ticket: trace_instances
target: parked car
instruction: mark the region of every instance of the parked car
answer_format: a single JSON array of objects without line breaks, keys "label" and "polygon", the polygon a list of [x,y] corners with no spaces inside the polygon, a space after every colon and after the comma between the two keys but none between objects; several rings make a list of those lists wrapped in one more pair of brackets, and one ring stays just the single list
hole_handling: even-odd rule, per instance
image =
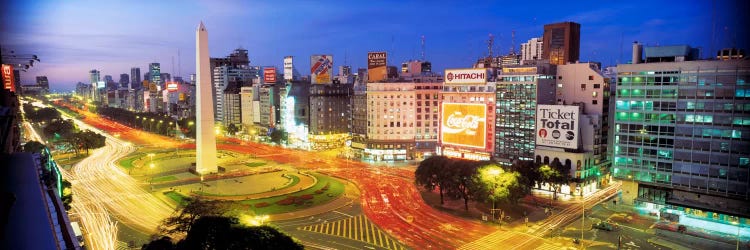
[{"label": "parked car", "polygon": [[593,227],[594,228],[607,231],[613,231],[615,228],[616,227],[611,224],[606,222],[601,222],[594,224]]}]

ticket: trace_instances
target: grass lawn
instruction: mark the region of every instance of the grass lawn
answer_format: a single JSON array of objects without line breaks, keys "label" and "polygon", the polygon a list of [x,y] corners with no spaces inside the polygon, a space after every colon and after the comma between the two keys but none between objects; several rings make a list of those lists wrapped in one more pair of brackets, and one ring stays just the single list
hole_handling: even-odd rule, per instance
[{"label": "grass lawn", "polygon": [[185,197],[186,199],[187,197],[177,192],[173,191],[169,191],[162,193],[169,198],[175,201],[179,204],[183,206],[186,205]]},{"label": "grass lawn", "polygon": [[252,162],[250,163],[249,163],[244,164],[248,167],[257,167],[266,165],[266,162]]},{"label": "grass lawn", "polygon": [[[256,214],[274,214],[290,212],[323,204],[338,198],[344,191],[345,184],[331,177],[318,174],[312,174],[319,180],[313,187],[301,191],[286,195],[261,199],[240,201],[239,204],[246,206],[250,206],[247,209],[254,212]],[[302,205],[279,205],[276,202],[286,199],[289,195],[298,197],[304,195],[313,195],[312,199]],[[320,194],[316,194],[315,192],[324,188],[327,185],[328,189]],[[255,205],[260,203],[266,203],[270,205],[263,207],[255,207]]]},{"label": "grass lawn", "polygon": [[151,181],[155,183],[158,182],[173,181],[178,179],[174,176],[169,175],[171,176],[163,176],[155,178],[154,177]]},{"label": "grass lawn", "polygon": [[133,164],[134,161],[141,158],[142,157],[144,157],[144,154],[138,154],[133,156],[132,156],[119,161],[119,165],[127,169],[130,169],[134,167]]},{"label": "grass lawn", "polygon": [[[242,195],[246,195],[244,194],[233,194],[229,195],[221,194],[216,194],[198,191],[194,191],[195,194],[206,196],[229,196]],[[282,189],[288,187],[293,186],[300,182],[300,178],[297,176],[293,175],[289,175],[292,179],[291,183],[277,189]]]}]

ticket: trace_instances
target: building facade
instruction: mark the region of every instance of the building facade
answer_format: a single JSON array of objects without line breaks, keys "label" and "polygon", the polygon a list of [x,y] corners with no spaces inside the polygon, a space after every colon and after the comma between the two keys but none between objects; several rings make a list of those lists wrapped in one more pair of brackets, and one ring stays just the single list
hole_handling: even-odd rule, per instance
[{"label": "building facade", "polygon": [[579,60],[580,50],[580,24],[572,22],[564,22],[558,23],[544,25],[542,57],[542,59],[548,59],[551,64],[560,65],[571,62],[575,62]]},{"label": "building facade", "polygon": [[524,43],[521,44],[521,62],[523,65],[527,61],[539,60],[543,58],[543,38],[533,38]]},{"label": "building facade", "polygon": [[545,64],[536,66],[526,66],[506,67],[498,74],[495,90],[495,110],[494,159],[504,165],[510,165],[518,160],[533,160],[534,156],[536,134],[535,129],[536,109],[538,104],[556,104],[556,88],[555,83],[556,69],[554,65]]},{"label": "building facade", "polygon": [[491,121],[496,121],[495,104],[495,83],[485,81],[482,83],[467,85],[455,85],[446,83],[439,94],[439,102],[432,101],[439,104],[435,109],[439,108],[441,112],[434,112],[433,117],[437,116],[441,118],[433,120],[433,125],[439,123],[439,132],[440,140],[438,144],[438,153],[450,157],[481,161],[491,159],[494,149],[495,124]]},{"label": "building facade", "polygon": [[349,138],[351,109],[350,100],[353,84],[311,84],[309,88],[310,119],[309,126],[309,140],[313,149],[321,149],[342,147]]},{"label": "building facade", "polygon": [[413,159],[415,128],[415,83],[367,83],[367,89],[366,93],[367,101],[367,136],[363,156],[364,160],[381,161],[388,161]]},{"label": "building facade", "polygon": [[750,182],[748,170],[750,166],[750,78],[750,63],[746,60],[708,61],[676,61],[675,58],[689,58],[688,51],[664,50],[655,47],[644,50],[647,63],[617,65],[617,86],[615,102],[612,175],[624,181],[623,190],[627,192],[623,202],[654,211],[669,219],[691,227],[699,220],[701,227],[719,230],[725,233],[736,234],[736,227],[732,223],[746,225],[750,212]]}]

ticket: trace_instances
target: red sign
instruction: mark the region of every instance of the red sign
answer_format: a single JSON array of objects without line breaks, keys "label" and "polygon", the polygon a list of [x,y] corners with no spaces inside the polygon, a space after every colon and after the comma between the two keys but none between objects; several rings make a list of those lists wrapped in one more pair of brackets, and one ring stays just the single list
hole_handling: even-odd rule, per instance
[{"label": "red sign", "polygon": [[12,65],[3,64],[2,67],[3,84],[4,88],[9,90],[12,92],[16,92],[15,86],[15,82],[13,67]]},{"label": "red sign", "polygon": [[178,83],[176,82],[167,82],[167,89],[169,92],[173,92],[178,90]]},{"label": "red sign", "polygon": [[276,83],[277,74],[276,73],[276,68],[274,67],[266,67],[268,68],[264,68],[263,72],[264,74],[264,82],[267,83]]}]

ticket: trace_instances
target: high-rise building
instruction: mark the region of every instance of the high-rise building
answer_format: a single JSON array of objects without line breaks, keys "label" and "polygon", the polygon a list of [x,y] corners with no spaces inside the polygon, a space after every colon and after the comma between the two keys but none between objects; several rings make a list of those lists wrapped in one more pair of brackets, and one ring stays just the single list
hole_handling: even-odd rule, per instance
[{"label": "high-rise building", "polygon": [[[438,145],[440,117],[439,112],[440,99],[439,94],[443,88],[443,84],[442,79],[431,79],[424,81],[419,81],[414,83],[414,101],[416,108],[414,112],[415,118],[414,117],[415,126],[414,139],[415,139],[413,159],[423,159],[435,154],[435,150]],[[414,79],[420,79],[419,77]]]},{"label": "high-rise building", "polygon": [[141,89],[141,85],[140,85],[142,81],[141,78],[140,68],[136,67],[132,67],[131,70],[130,77],[131,77],[130,81],[130,85],[129,88],[132,89]]},{"label": "high-rise building", "polygon": [[[353,86],[352,94],[350,98],[351,108],[351,127],[350,131],[352,136],[351,145],[353,156],[358,159],[362,159],[367,141],[367,127],[368,117],[367,112],[368,108],[366,90],[366,84],[360,83],[358,79]],[[366,69],[361,69],[358,73],[366,74]]]},{"label": "high-rise building", "polygon": [[310,142],[313,149],[322,149],[342,147],[349,136],[350,126],[350,97],[352,93],[352,84],[311,84],[309,88],[310,111],[309,138]]},{"label": "high-rise building", "polygon": [[518,160],[532,160],[534,156],[536,134],[535,127],[537,104],[555,104],[556,99],[555,74],[555,66],[547,64],[534,66],[526,66],[504,67],[498,76],[495,89],[496,93],[494,158],[501,164],[509,165]]},{"label": "high-rise building", "polygon": [[[562,131],[561,134],[571,131],[574,136],[573,143],[567,144],[537,143],[535,150],[535,161],[540,164],[549,164],[557,161],[569,170],[568,175],[577,181],[562,186],[560,191],[565,194],[584,195],[594,192],[610,178],[606,175],[610,165],[607,155],[607,151],[609,128],[608,116],[609,112],[609,78],[603,75],[598,65],[594,63],[575,63],[557,66],[557,97],[556,104],[550,109],[543,110],[542,112],[559,112],[557,110],[576,111],[575,115],[566,119],[557,119],[556,121],[566,122],[572,121],[572,127]],[[552,126],[537,124],[537,131],[549,129],[549,136],[554,136]],[[555,119],[544,116],[537,108],[537,121],[544,119]],[[543,189],[550,188],[544,184]]]},{"label": "high-rise building", "polygon": [[539,60],[543,58],[543,40],[540,36],[540,38],[533,38],[524,43],[521,44],[521,63],[524,64],[528,61]]},{"label": "high-rise building", "polygon": [[37,76],[36,78],[36,82],[37,86],[38,86],[44,89],[49,90],[49,82],[47,76]]},{"label": "high-rise building", "polygon": [[161,77],[160,63],[150,63],[149,66],[149,70],[148,75],[149,73],[149,79],[147,79],[158,86],[163,87],[163,81]]},{"label": "high-rise building", "polygon": [[367,136],[363,155],[363,159],[377,161],[390,161],[397,160],[402,161],[413,157],[415,139],[415,83],[404,82],[392,83],[381,83],[367,83]]},{"label": "high-rise building", "polygon": [[559,65],[565,64],[571,62],[575,62],[579,60],[580,46],[580,24],[572,22],[562,22],[560,23],[548,24],[544,26],[542,57],[542,59],[548,59],[550,64]]},{"label": "high-rise building", "polygon": [[206,29],[202,21],[196,31],[196,71],[197,75],[196,106],[196,159],[195,172],[201,174],[217,172],[216,142],[214,129],[213,102],[212,96],[211,73],[208,44],[208,37]]},{"label": "high-rise building", "polygon": [[224,122],[224,110],[225,112],[224,92],[231,82],[238,82],[239,87],[246,86],[250,86],[249,82],[254,76],[250,68],[246,67],[236,67],[221,65],[213,68],[213,77],[212,81],[215,94],[213,99],[215,100],[215,122]]},{"label": "high-rise building", "polygon": [[236,81],[230,81],[223,93],[223,98],[224,103],[223,108],[223,119],[222,123],[226,126],[229,126],[229,124],[233,124],[239,127],[242,122],[241,112],[240,89],[240,82]]},{"label": "high-rise building", "polygon": [[[100,72],[94,69],[89,72],[90,78],[90,83],[91,89],[90,87],[91,92],[90,96],[93,101],[101,101],[101,97],[99,92]],[[105,86],[101,86],[102,88]]]},{"label": "high-rise building", "polygon": [[[438,150],[440,154],[448,157],[475,160],[490,160],[494,150],[495,118],[495,82],[488,82],[489,74],[489,69],[478,68],[480,69],[466,69],[446,70],[445,82],[439,90],[439,94],[423,95],[417,94],[417,133],[420,134],[420,128],[424,128],[423,135],[428,137],[437,136],[439,132]],[[419,122],[419,118],[430,118],[427,124]],[[420,109],[426,109],[427,113],[420,117]],[[466,81],[470,77],[463,77],[461,81],[458,76],[473,76],[470,81]]]},{"label": "high-rise building", "polygon": [[[738,234],[737,225],[747,226],[750,215],[750,125],[750,62],[746,60],[733,60],[717,61],[699,60],[691,61],[691,50],[687,47],[666,46],[662,47],[648,47],[643,50],[646,63],[622,64],[617,65],[617,86],[615,100],[612,173],[614,177],[623,180],[623,202],[659,213],[664,218],[689,227],[694,226],[731,235]],[[745,238],[750,232],[743,229],[742,234]]]},{"label": "high-rise building", "polygon": [[119,84],[121,84],[117,87],[122,88],[128,88],[129,86],[129,75],[127,74],[120,74]]}]

